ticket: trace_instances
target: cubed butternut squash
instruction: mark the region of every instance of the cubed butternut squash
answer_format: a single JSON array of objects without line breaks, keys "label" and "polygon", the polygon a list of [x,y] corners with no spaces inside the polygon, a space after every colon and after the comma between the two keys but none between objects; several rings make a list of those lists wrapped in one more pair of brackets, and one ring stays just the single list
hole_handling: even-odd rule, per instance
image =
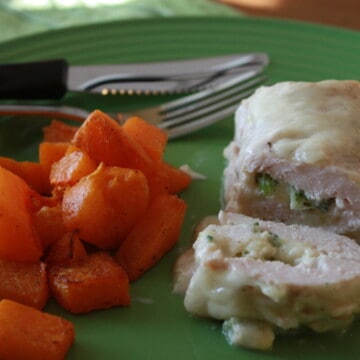
[{"label": "cubed butternut squash", "polygon": [[64,156],[68,149],[70,143],[62,142],[50,142],[44,141],[39,144],[38,153],[39,161],[40,165],[44,168],[47,175],[49,178],[50,171],[53,164],[58,161]]},{"label": "cubed butternut squash", "polygon": [[50,142],[44,141],[39,144],[38,151],[39,163],[43,168],[50,186],[50,193],[54,194],[58,190],[55,191],[50,182],[50,174],[53,164],[60,160],[66,153],[70,145],[69,143],[65,142]]},{"label": "cubed butternut squash", "polygon": [[187,173],[176,167],[166,162],[163,162],[158,172],[164,174],[163,176],[167,178],[167,189],[170,194],[177,194],[181,192],[187,188],[190,184],[192,180],[191,176]]},{"label": "cubed butternut squash", "polygon": [[65,187],[74,185],[77,182],[83,177],[91,173],[97,169],[97,165],[84,151],[76,150],[78,151],[73,151],[65,155],[58,161],[53,164],[50,173],[50,182],[52,186],[61,187]]},{"label": "cubed butternut squash", "polygon": [[152,198],[163,192],[171,194],[177,194],[181,192],[187,188],[190,184],[192,180],[191,176],[185,172],[180,169],[173,166],[168,163],[163,161],[155,173],[148,177],[150,196]]},{"label": "cubed butternut squash", "polygon": [[50,245],[61,239],[63,235],[67,232],[63,221],[62,214],[62,209],[61,202],[59,202],[53,206],[43,206],[35,213],[34,218],[34,224],[38,235],[42,243],[43,249],[47,249]]},{"label": "cubed butternut squash", "polygon": [[119,248],[115,256],[115,258],[124,268],[128,275],[130,281],[136,280],[145,272],[149,269],[158,261],[174,246],[180,235],[181,227],[183,223],[186,207],[185,202],[176,196],[164,193],[154,198],[141,219],[128,235]]},{"label": "cubed butternut squash", "polygon": [[51,245],[47,253],[45,258],[45,262],[50,265],[59,264],[71,261],[79,260],[83,259],[87,257],[87,252],[84,245],[80,239],[77,233],[70,233],[66,233],[58,240]]},{"label": "cubed butternut squash", "polygon": [[55,119],[51,121],[49,125],[44,127],[43,129],[44,141],[49,142],[70,142],[70,141],[77,130],[78,128],[77,126],[73,126],[66,123]]},{"label": "cubed butternut squash", "polygon": [[41,359],[52,360],[64,360],[75,338],[75,334],[74,325],[69,321],[58,316],[46,313],[32,307],[21,304],[10,300],[5,299],[0,301],[0,359],[5,360],[37,360]]},{"label": "cubed butternut squash", "polygon": [[44,307],[48,300],[49,296],[49,292],[47,276],[47,268],[45,263],[40,261],[34,262],[24,262],[0,260],[0,299],[8,299],[40,309]]},{"label": "cubed butternut squash", "polygon": [[0,167],[0,254],[0,259],[19,261],[38,261],[43,253],[42,245],[35,228],[34,223],[34,200],[39,197],[27,184],[23,179],[2,167]]},{"label": "cubed butternut squash", "polygon": [[68,231],[78,231],[81,239],[96,246],[101,249],[112,249],[118,247],[121,242],[137,221],[144,212],[148,204],[148,186],[146,178],[141,171],[117,167],[113,166],[109,167],[100,164],[97,170],[91,174],[82,178],[79,182],[65,190],[62,206],[63,216],[64,223]]},{"label": "cubed butternut squash", "polygon": [[155,126],[138,117],[131,117],[126,121],[122,127],[126,134],[127,134],[139,143],[153,160],[156,164],[162,161],[164,152],[166,147],[168,136],[165,130]]},{"label": "cubed butternut squash", "polygon": [[106,165],[130,168],[140,170],[145,174],[149,174],[153,172],[155,166],[153,161],[140,144],[139,144],[123,130],[120,124],[101,111],[95,110],[89,116],[80,127],[72,139],[72,143],[79,148],[87,153],[94,161],[98,163],[102,162]]},{"label": "cubed butternut squash", "polygon": [[22,178],[32,189],[40,194],[46,194],[50,193],[50,184],[47,172],[45,167],[38,163],[29,161],[18,161],[14,159],[6,157],[0,157],[0,166],[12,172]]},{"label": "cubed butternut squash", "polygon": [[51,293],[59,304],[65,309],[73,313],[86,313],[95,310],[109,308],[115,306],[127,306],[130,304],[129,283],[127,275],[123,268],[107,253],[103,252],[98,252],[89,255],[85,258],[80,260],[50,266],[49,271],[49,284]]}]

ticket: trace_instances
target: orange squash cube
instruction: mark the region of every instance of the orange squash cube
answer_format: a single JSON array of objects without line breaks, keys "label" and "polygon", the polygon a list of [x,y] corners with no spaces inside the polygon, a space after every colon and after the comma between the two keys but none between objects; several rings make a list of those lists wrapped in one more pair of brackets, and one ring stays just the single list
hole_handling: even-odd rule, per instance
[{"label": "orange squash cube", "polygon": [[86,313],[93,310],[109,308],[115,306],[127,306],[130,304],[129,283],[125,270],[107,253],[103,252],[98,252],[92,254],[81,260],[50,266],[49,273],[49,282],[51,293],[59,304],[65,309],[73,313]]},{"label": "orange squash cube", "polygon": [[32,307],[21,304],[10,300],[5,299],[0,301],[0,359],[7,360],[37,360],[41,359],[52,360],[63,360],[68,352],[75,339],[75,332],[73,324],[69,321],[60,317],[46,313]]},{"label": "orange squash cube", "polygon": [[54,206],[43,206],[35,213],[34,218],[34,222],[37,233],[42,243],[44,249],[46,249],[52,244],[62,238],[62,236],[66,233],[66,229],[63,222],[62,215],[62,211],[61,202],[59,202]]},{"label": "orange squash cube", "polygon": [[70,141],[77,130],[78,128],[77,126],[73,126],[66,123],[55,119],[51,121],[49,125],[44,127],[43,129],[44,141],[49,142],[70,142]]},{"label": "orange squash cube", "polygon": [[73,186],[65,190],[62,206],[64,223],[68,231],[78,231],[81,239],[96,246],[101,249],[112,249],[118,247],[121,242],[137,221],[144,212],[148,204],[149,194],[148,186],[146,178],[141,171],[116,167],[112,166],[108,167],[101,164],[95,172],[83,178]]},{"label": "orange squash cube", "polygon": [[126,121],[122,127],[124,131],[138,143],[142,146],[149,156],[153,159],[155,163],[161,162],[163,157],[168,138],[167,133],[162,129],[153,125],[138,117],[131,117]]},{"label": "orange squash cube", "polygon": [[123,130],[120,124],[101,111],[95,110],[89,116],[81,126],[72,139],[72,144],[84,151],[97,163],[103,162],[105,165],[122,167],[140,170],[146,175],[153,172],[155,166],[153,161],[140,144],[139,144]]},{"label": "orange squash cube", "polygon": [[179,237],[185,214],[186,206],[185,202],[176,196],[163,193],[154,198],[143,216],[137,224],[128,235],[117,251],[115,258],[124,268],[128,275],[130,282],[137,279],[165,255],[175,244]]},{"label": "orange squash cube", "polygon": [[77,233],[68,233],[70,232],[64,234],[62,238],[53,243],[50,247],[47,253],[44,261],[50,265],[68,262],[69,261],[79,260],[83,259],[87,257],[87,252]]},{"label": "orange squash cube", "polygon": [[38,152],[39,162],[41,166],[45,169],[47,176],[49,176],[52,164],[60,160],[65,154],[70,144],[66,142],[50,142],[44,141],[39,144]]},{"label": "orange squash cube", "polygon": [[83,177],[91,173],[96,170],[97,164],[85,153],[79,150],[68,153],[64,156],[58,161],[53,164],[50,173],[50,182],[52,186],[58,186],[62,187],[71,186],[77,182]]},{"label": "orange squash cube", "polygon": [[49,291],[47,275],[47,268],[45,263],[39,261],[34,263],[0,260],[0,299],[8,299],[27,305],[40,309],[42,309],[47,303],[49,296]]},{"label": "orange squash cube", "polygon": [[175,194],[179,193],[186,189],[190,184],[192,180],[191,176],[185,172],[180,169],[173,166],[165,162],[161,162],[156,172],[148,177],[150,196],[152,199],[160,193],[164,193]]},{"label": "orange squash cube", "polygon": [[2,167],[0,167],[0,226],[0,259],[19,261],[38,261],[42,255],[43,251],[41,242],[35,230],[33,217],[34,209],[34,200],[39,197],[27,184],[23,179]]}]

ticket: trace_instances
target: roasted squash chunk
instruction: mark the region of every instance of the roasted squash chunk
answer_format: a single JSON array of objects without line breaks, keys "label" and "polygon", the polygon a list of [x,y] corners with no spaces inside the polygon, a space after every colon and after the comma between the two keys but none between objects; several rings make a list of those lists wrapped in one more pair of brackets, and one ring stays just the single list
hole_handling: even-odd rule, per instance
[{"label": "roasted squash chunk", "polygon": [[149,193],[147,180],[141,171],[112,166],[108,167],[100,164],[97,170],[91,174],[82,178],[79,182],[65,191],[62,206],[64,223],[68,231],[78,231],[81,239],[96,246],[101,249],[112,249],[118,247],[122,241],[144,212],[148,204]]},{"label": "roasted squash chunk", "polygon": [[34,219],[34,201],[38,196],[23,179],[11,172],[0,166],[0,236],[0,259],[19,261],[38,261],[43,254],[43,250],[41,242],[35,230]]},{"label": "roasted squash chunk", "polygon": [[32,306],[41,310],[46,304],[49,297],[49,291],[47,275],[47,267],[45,263],[40,261],[34,262],[22,262],[2,260],[0,258],[0,299],[9,299],[27,305]]},{"label": "roasted squash chunk", "polygon": [[107,253],[103,252],[98,252],[89,255],[85,258],[77,261],[71,261],[66,263],[54,265],[49,267],[49,283],[51,293],[59,304],[67,310],[73,313],[86,313],[93,310],[109,308],[115,306],[127,306],[130,304],[129,283],[127,275],[123,268]]},{"label": "roasted squash chunk", "polygon": [[69,321],[60,317],[43,312],[31,307],[6,299],[0,301],[0,359],[7,360],[37,360],[41,359],[52,360],[63,360],[74,342],[75,332],[73,324]]},{"label": "roasted squash chunk", "polygon": [[131,282],[140,277],[143,273],[149,269],[173,247],[179,237],[186,209],[186,205],[184,201],[177,196],[164,193],[156,197],[151,203],[143,216],[137,224],[128,235],[118,250],[115,256],[116,260],[123,266],[127,273]]}]

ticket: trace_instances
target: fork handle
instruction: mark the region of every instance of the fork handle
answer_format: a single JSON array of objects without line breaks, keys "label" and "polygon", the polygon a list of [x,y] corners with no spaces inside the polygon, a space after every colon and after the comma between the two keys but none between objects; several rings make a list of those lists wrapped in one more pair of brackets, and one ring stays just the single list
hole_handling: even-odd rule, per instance
[{"label": "fork handle", "polygon": [[67,84],[68,64],[64,59],[54,60],[0,65],[0,99],[59,99],[63,97],[67,91]]}]

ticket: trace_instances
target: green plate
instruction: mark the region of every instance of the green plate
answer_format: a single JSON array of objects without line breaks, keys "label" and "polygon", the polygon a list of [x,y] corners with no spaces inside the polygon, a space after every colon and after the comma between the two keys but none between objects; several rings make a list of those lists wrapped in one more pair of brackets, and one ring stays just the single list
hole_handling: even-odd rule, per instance
[{"label": "green plate", "polygon": [[[130,308],[117,308],[105,311],[97,311],[87,315],[72,316],[62,310],[52,301],[46,310],[62,315],[75,323],[76,331],[76,342],[69,352],[68,359],[174,359],[239,359],[246,360],[269,359],[335,360],[342,359],[360,359],[360,326],[357,322],[346,333],[321,335],[303,331],[296,335],[278,337],[271,352],[263,353],[231,347],[226,342],[216,321],[195,319],[185,312],[182,297],[171,293],[172,266],[179,253],[188,246],[193,226],[205,215],[217,213],[221,205],[220,198],[221,177],[224,164],[222,150],[232,138],[233,124],[230,117],[211,127],[170,143],[165,157],[175,165],[187,163],[195,170],[208,176],[206,181],[195,181],[183,195],[188,204],[188,210],[180,241],[177,246],[151,270],[131,286],[132,304]],[[269,83],[286,80],[359,79],[360,71],[360,33],[344,30],[307,24],[264,19],[194,18],[172,18],[108,23],[94,26],[74,28],[20,39],[0,45],[0,62],[10,62],[49,58],[66,57],[72,64],[78,64],[151,61],[255,51],[267,52],[271,58],[271,64],[267,70]],[[36,159],[36,145],[40,138],[41,121],[9,121],[5,118],[0,124],[0,153],[22,159]],[[107,111],[125,111],[167,99],[144,97],[103,97],[96,95],[79,95],[69,94],[62,103],[84,106],[90,110],[97,108]]]}]

